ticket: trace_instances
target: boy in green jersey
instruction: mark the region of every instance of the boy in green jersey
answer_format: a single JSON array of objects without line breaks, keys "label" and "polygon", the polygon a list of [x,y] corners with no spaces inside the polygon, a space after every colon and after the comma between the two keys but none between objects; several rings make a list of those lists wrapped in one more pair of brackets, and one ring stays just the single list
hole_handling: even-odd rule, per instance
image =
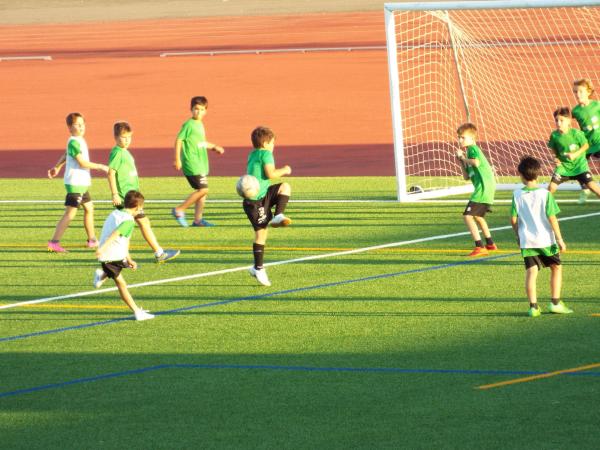
[{"label": "boy in green jersey", "polygon": [[139,192],[133,190],[127,192],[122,203],[123,208],[114,210],[105,221],[101,234],[100,245],[96,251],[96,255],[103,268],[95,270],[93,286],[97,289],[109,278],[113,279],[119,291],[121,298],[134,314],[135,320],[141,321],[154,318],[154,316],[136,305],[129,291],[125,280],[121,272],[125,267],[136,270],[137,264],[131,257],[129,253],[130,238],[134,228],[134,216],[143,213],[144,196]]},{"label": "boy in green jersey", "polygon": [[[114,206],[118,209],[122,209],[125,196],[129,191],[139,191],[139,180],[134,158],[128,149],[131,143],[132,137],[132,129],[128,122],[116,122],[113,128],[116,145],[112,150],[109,157],[108,174],[109,187],[112,194],[112,201]],[[148,217],[146,217],[142,209],[133,217],[140,228],[143,237],[153,250],[157,263],[162,263],[179,256],[180,250],[163,250],[159,244],[151,227]]]},{"label": "boy in green jersey", "polygon": [[556,166],[548,189],[553,194],[562,182],[569,180],[577,180],[583,188],[590,189],[600,198],[600,187],[595,183],[589,170],[588,162],[585,156],[589,146],[588,142],[583,132],[575,129],[571,127],[572,123],[571,109],[567,107],[558,107],[553,114],[557,128],[552,132],[548,142],[548,147],[554,151]]},{"label": "boy in green jersey", "polygon": [[[572,113],[578,124],[581,131],[583,131],[590,146],[586,152],[586,157],[589,161],[591,157],[600,158],[600,102],[590,98],[594,92],[593,85],[589,79],[580,79],[573,82],[573,91],[577,100],[578,104],[573,108]],[[584,204],[590,193],[589,189],[583,188],[580,194],[579,203]]]},{"label": "boy in green jersey", "polygon": [[573,312],[560,300],[562,281],[562,269],[559,252],[566,251],[566,245],[562,238],[558,221],[556,217],[560,210],[553,196],[549,191],[538,186],[537,180],[541,172],[541,163],[533,157],[524,157],[518,165],[518,171],[525,186],[513,193],[511,213],[511,224],[523,257],[526,269],[525,286],[529,304],[528,316],[533,317],[541,316],[541,310],[538,305],[536,281],[540,267],[549,267],[551,271],[550,285],[551,295],[551,302],[548,308],[551,313],[565,314]]},{"label": "boy in green jersey", "polygon": [[53,237],[48,243],[48,252],[63,253],[67,251],[60,245],[60,240],[70,223],[75,217],[80,206],[84,209],[84,226],[87,236],[87,248],[94,248],[98,246],[94,226],[94,208],[88,190],[91,184],[90,169],[100,170],[106,173],[109,168],[104,165],[91,162],[89,158],[89,152],[87,144],[84,138],[85,130],[85,120],[80,113],[75,112],[67,115],[66,122],[71,135],[67,143],[67,150],[52,168],[47,171],[48,178],[55,178],[66,163],[64,178],[65,187],[67,192],[65,203],[65,212],[56,227]]},{"label": "boy in green jersey", "polygon": [[[475,248],[468,256],[478,256],[487,255],[490,250],[497,250],[486,221],[484,217],[487,212],[491,212],[491,206],[494,200],[495,190],[495,181],[493,171],[484,154],[476,144],[477,129],[472,123],[465,123],[457,129],[459,144],[462,148],[456,151],[456,155],[461,165],[465,180],[471,180],[474,186],[474,191],[463,213],[464,221],[475,242]],[[478,227],[480,227],[486,241],[485,246],[482,242]]]},{"label": "boy in green jersey", "polygon": [[183,124],[177,136],[175,147],[175,156],[174,165],[177,170],[182,170],[194,192],[188,196],[186,200],[172,210],[172,214],[180,225],[184,227],[188,226],[185,216],[186,209],[194,204],[195,208],[194,220],[191,226],[205,227],[214,225],[203,219],[203,212],[208,189],[208,180],[209,166],[207,148],[223,155],[224,149],[217,145],[206,141],[205,129],[202,121],[207,112],[208,102],[206,97],[198,96],[191,99],[191,107],[192,117]]},{"label": "boy in green jersey", "polygon": [[[253,247],[254,266],[249,269],[250,274],[261,284],[265,286],[271,285],[263,265],[264,255],[264,249],[267,237],[267,228],[270,222],[272,227],[284,227],[291,224],[291,219],[285,216],[284,212],[291,194],[291,187],[287,182],[270,185],[270,180],[280,178],[286,175],[290,175],[292,171],[289,165],[276,169],[273,155],[275,142],[275,136],[272,130],[266,127],[259,126],[253,130],[251,137],[253,149],[248,156],[247,169],[247,174],[252,175],[258,179],[260,187],[257,196],[243,199],[243,208],[255,232]],[[275,212],[274,217],[271,210],[275,205]]]}]

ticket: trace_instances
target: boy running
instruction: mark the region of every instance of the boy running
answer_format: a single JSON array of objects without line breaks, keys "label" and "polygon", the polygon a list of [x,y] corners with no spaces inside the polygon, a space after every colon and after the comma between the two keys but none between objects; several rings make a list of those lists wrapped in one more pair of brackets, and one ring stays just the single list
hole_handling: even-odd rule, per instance
[{"label": "boy running", "polygon": [[[118,209],[122,209],[125,196],[130,190],[139,191],[139,180],[134,158],[128,149],[131,143],[132,137],[132,129],[128,122],[116,122],[113,128],[116,145],[112,150],[109,157],[108,176],[109,187],[111,191],[113,205]],[[180,250],[163,250],[159,244],[152,229],[148,218],[141,209],[134,217],[134,219],[140,228],[143,237],[153,250],[157,263],[163,263],[179,256]]]},{"label": "boy running", "polygon": [[59,253],[68,252],[60,244],[60,240],[70,223],[75,217],[80,206],[84,209],[84,226],[87,236],[86,247],[95,249],[98,245],[95,233],[94,224],[94,208],[88,190],[91,184],[90,169],[100,170],[106,173],[108,169],[106,165],[94,163],[89,160],[89,152],[87,144],[84,138],[85,130],[85,120],[80,113],[75,112],[67,115],[66,122],[71,135],[67,143],[66,151],[57,162],[47,173],[49,178],[53,178],[58,175],[62,167],[66,163],[64,182],[67,193],[65,201],[65,212],[56,227],[53,237],[48,243],[48,251]]},{"label": "boy running", "polygon": [[135,320],[140,321],[153,319],[154,315],[150,314],[137,306],[129,291],[125,280],[121,272],[123,268],[131,268],[136,271],[137,263],[131,259],[129,252],[130,239],[134,228],[134,216],[141,214],[143,210],[144,197],[141,193],[133,190],[126,194],[123,203],[124,208],[115,210],[109,215],[104,224],[98,249],[96,255],[101,263],[102,269],[96,269],[94,276],[94,288],[99,288],[108,277],[114,280],[122,299],[134,314]]},{"label": "boy running", "polygon": [[526,273],[525,286],[529,304],[528,316],[533,317],[541,316],[541,310],[537,302],[536,280],[540,268],[549,267],[551,271],[550,285],[551,291],[551,302],[548,308],[551,313],[566,314],[574,312],[560,300],[562,279],[562,269],[559,252],[566,251],[566,245],[562,238],[558,221],[556,217],[560,210],[552,194],[548,190],[538,187],[537,180],[541,172],[541,163],[533,157],[524,157],[518,165],[518,171],[525,186],[513,194],[511,214],[511,223],[525,263]]},{"label": "boy running", "polygon": [[[260,186],[258,194],[252,198],[243,199],[243,208],[255,232],[253,247],[254,266],[249,269],[250,274],[261,284],[265,286],[271,285],[266,272],[263,266],[264,252],[267,236],[267,228],[270,222],[272,227],[282,227],[290,225],[292,220],[283,215],[291,194],[291,186],[287,183],[270,184],[270,179],[277,179],[291,174],[292,170],[288,164],[276,170],[273,156],[275,141],[275,136],[272,130],[266,127],[259,126],[252,131],[251,138],[253,149],[248,156],[247,169],[247,174],[252,175],[258,179]],[[271,209],[275,205],[275,215],[273,216]]]},{"label": "boy running", "polygon": [[208,104],[206,97],[198,96],[192,98],[190,107],[192,115],[182,126],[177,136],[175,147],[174,167],[178,170],[182,170],[189,184],[195,191],[188,196],[186,200],[172,210],[172,214],[181,226],[188,227],[184,211],[194,203],[195,207],[194,221],[191,226],[202,227],[214,226],[213,224],[203,219],[203,214],[206,197],[208,193],[208,181],[209,165],[207,149],[211,149],[219,154],[224,154],[224,149],[217,145],[206,141],[205,129],[202,121],[207,112]]},{"label": "boy running", "polygon": [[[476,145],[477,130],[474,124],[466,123],[457,128],[458,139],[460,146],[466,150],[466,154],[462,149],[457,150],[456,155],[462,167],[463,175],[466,180],[470,179],[474,186],[474,191],[463,213],[464,221],[475,242],[475,248],[468,256],[473,257],[487,255],[489,251],[497,249],[484,217],[487,212],[491,212],[491,206],[494,200],[495,190],[495,181],[492,169],[481,149]],[[485,247],[481,239],[478,227],[479,225],[486,241]]]}]

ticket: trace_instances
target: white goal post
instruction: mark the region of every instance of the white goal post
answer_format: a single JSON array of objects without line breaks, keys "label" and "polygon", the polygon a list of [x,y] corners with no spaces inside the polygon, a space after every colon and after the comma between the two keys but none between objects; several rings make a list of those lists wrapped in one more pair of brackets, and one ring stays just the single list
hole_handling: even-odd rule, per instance
[{"label": "white goal post", "polygon": [[478,127],[478,143],[494,168],[499,188],[514,188],[516,166],[523,155],[528,154],[539,158],[544,162],[546,181],[553,168],[553,159],[546,143],[555,125],[551,114],[559,105],[572,107],[577,103],[571,89],[574,80],[588,77],[600,92],[600,0],[463,0],[459,1],[385,3],[384,8],[398,200],[402,202],[467,192],[472,189],[471,183],[463,180],[461,169],[454,155],[457,148],[456,128],[463,122],[472,122]]}]

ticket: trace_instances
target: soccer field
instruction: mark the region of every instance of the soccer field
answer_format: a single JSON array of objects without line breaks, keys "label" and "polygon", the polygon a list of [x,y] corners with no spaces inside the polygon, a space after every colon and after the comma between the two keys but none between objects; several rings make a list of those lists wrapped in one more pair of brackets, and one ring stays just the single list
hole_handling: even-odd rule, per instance
[{"label": "soccer field", "polygon": [[[63,211],[63,184],[46,180],[0,180],[0,308],[19,302],[44,301],[0,310],[0,448],[10,448],[597,448],[599,372],[600,306],[596,269],[600,263],[598,203],[581,206],[572,201],[578,193],[559,192],[561,227],[565,239],[563,299],[576,312],[568,316],[527,317],[523,264],[509,227],[509,193],[503,193],[488,220],[500,250],[480,259],[466,259],[472,245],[461,218],[466,196],[458,202],[395,203],[394,178],[290,178],[293,200],[286,211],[294,221],[290,228],[270,230],[265,256],[272,287],[262,287],[248,275],[253,234],[234,191],[234,178],[213,178],[205,217],[218,226],[202,229],[178,227],[168,211],[187,189],[183,179],[143,178],[146,212],[163,247],[182,249],[179,259],[157,266],[138,229],[132,240],[132,255],[141,268],[124,273],[136,302],[158,316],[153,321],[135,322],[109,281],[99,291],[92,291],[92,274],[97,265],[93,252],[83,248],[84,236],[81,211],[62,240],[69,254],[47,254],[45,245]],[[549,300],[548,270],[540,272],[537,291],[544,311]],[[112,209],[108,202],[96,202],[96,232]],[[94,199],[109,199],[106,183],[96,180],[91,192]]]}]

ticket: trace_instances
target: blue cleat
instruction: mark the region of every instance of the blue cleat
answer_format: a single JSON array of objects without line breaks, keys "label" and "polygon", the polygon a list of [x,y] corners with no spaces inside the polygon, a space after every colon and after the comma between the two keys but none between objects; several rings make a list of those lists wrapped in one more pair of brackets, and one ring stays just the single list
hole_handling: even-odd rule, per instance
[{"label": "blue cleat", "polygon": [[192,227],[211,227],[215,226],[214,224],[207,221],[203,219],[201,219],[200,222],[193,221],[195,222],[192,223]]},{"label": "blue cleat", "polygon": [[174,207],[171,212],[171,213],[176,220],[180,226],[184,227],[188,227],[189,226],[185,218],[185,214],[181,213],[178,214],[175,209]]}]

